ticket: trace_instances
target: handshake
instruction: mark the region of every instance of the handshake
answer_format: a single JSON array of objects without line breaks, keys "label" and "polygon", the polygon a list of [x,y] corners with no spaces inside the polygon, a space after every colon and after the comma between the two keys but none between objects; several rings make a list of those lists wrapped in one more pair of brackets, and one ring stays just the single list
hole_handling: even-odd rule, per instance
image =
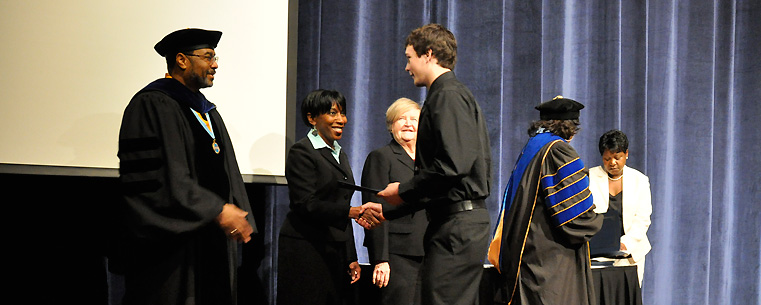
[{"label": "handshake", "polygon": [[[368,202],[363,205],[358,207],[352,207],[350,210],[350,217],[354,219],[360,225],[366,229],[372,229],[376,227],[386,220],[383,215],[382,204],[372,202]],[[376,195],[391,204],[396,206],[403,202],[399,195],[398,187],[400,183],[398,182],[394,182],[387,185],[385,189],[377,193]]]},{"label": "handshake", "polygon": [[383,216],[382,211],[382,205],[378,203],[368,202],[361,206],[356,208],[358,209],[355,217],[353,217],[357,223],[366,229],[372,229],[376,227],[386,220]]}]

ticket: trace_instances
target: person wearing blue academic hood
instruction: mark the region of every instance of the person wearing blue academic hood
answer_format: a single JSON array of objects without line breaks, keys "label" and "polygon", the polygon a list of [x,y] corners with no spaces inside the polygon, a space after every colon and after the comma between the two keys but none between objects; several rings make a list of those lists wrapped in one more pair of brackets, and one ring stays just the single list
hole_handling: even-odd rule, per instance
[{"label": "person wearing blue academic hood", "polygon": [[585,106],[574,100],[558,96],[535,107],[540,113],[540,120],[533,122],[528,130],[529,139],[517,160],[504,192],[500,212],[488,253],[488,259],[503,276],[506,303],[519,304],[596,304],[589,254],[588,240],[601,229],[603,218],[593,211],[594,205],[589,186],[588,171],[578,154],[568,143],[578,131],[580,111]]}]

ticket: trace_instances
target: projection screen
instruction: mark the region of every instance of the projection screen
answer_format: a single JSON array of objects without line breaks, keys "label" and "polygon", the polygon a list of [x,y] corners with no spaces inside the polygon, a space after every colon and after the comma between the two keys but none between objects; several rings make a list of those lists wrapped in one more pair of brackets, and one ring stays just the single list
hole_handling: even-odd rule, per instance
[{"label": "projection screen", "polygon": [[201,91],[216,104],[228,127],[235,149],[241,171],[248,181],[282,182],[288,124],[286,117],[288,102],[295,98],[293,82],[289,83],[289,70],[295,76],[295,59],[289,67],[289,57],[295,57],[295,48],[289,49],[289,18],[296,18],[296,12],[289,13],[289,1],[254,0],[240,1],[149,1],[143,0],[121,1],[85,0],[71,1],[39,0],[11,0],[0,2],[0,40],[5,51],[0,61],[4,73],[0,73],[0,125],[0,171],[103,176],[118,176],[118,132],[123,111],[132,96],[151,81],[163,77],[167,69],[164,60],[153,49],[154,44],[171,31],[184,28],[202,28],[222,31],[223,35],[216,50],[220,60],[213,87]]}]

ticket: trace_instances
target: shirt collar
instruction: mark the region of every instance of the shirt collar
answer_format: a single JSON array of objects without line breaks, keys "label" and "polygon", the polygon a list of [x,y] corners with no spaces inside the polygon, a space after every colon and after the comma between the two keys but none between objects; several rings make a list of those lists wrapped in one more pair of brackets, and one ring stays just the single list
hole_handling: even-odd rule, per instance
[{"label": "shirt collar", "polygon": [[164,79],[159,79],[149,84],[140,91],[149,91],[153,90],[160,91],[166,94],[177,101],[186,105],[198,112],[203,114],[208,112],[216,107],[214,104],[207,100],[203,94],[199,92],[192,92],[184,85],[175,79],[171,78],[162,78]]},{"label": "shirt collar", "polygon": [[331,148],[318,133],[315,129],[311,129],[307,134],[307,138],[308,137],[314,149],[318,149],[325,148],[330,149],[331,153],[338,163],[340,164],[339,157],[341,149],[340,144],[336,141],[333,142],[335,148]]},{"label": "shirt collar", "polygon": [[428,92],[434,91],[448,81],[452,79],[456,79],[453,71],[450,70],[438,76],[433,82],[428,90]]}]

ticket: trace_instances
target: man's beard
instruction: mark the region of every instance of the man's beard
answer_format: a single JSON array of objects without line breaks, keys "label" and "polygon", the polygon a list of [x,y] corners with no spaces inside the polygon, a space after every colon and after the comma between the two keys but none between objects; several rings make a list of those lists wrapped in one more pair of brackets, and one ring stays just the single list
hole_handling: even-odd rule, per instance
[{"label": "man's beard", "polygon": [[207,76],[211,74],[213,72],[207,72],[202,75],[197,74],[193,74],[191,78],[191,81],[197,84],[199,89],[201,88],[205,88],[213,86],[213,81],[207,78]]}]

